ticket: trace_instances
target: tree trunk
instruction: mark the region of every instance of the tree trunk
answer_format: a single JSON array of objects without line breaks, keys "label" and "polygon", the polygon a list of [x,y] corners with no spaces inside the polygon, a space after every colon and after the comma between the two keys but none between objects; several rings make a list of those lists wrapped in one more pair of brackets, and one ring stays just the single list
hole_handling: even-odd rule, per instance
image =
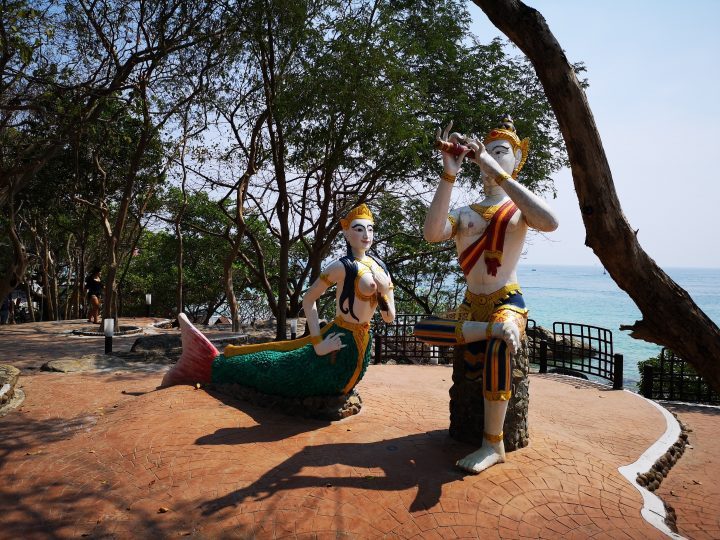
[{"label": "tree trunk", "polygon": [[28,309],[28,313],[30,318],[30,322],[36,322],[35,312],[33,306],[33,300],[31,290],[30,281],[26,280],[25,283],[26,292]]},{"label": "tree trunk", "polygon": [[183,288],[184,278],[183,271],[184,267],[183,236],[179,221],[175,223],[175,229],[178,242],[177,256],[176,260],[178,276],[177,277],[176,302],[177,316],[184,311],[184,295]]},{"label": "tree trunk", "polygon": [[51,289],[50,268],[50,257],[47,242],[41,240],[42,266],[41,264],[42,276],[42,282],[44,302],[44,312],[43,316],[44,320],[54,320],[55,311],[53,301],[53,297]]},{"label": "tree trunk", "polygon": [[668,347],[695,367],[714,389],[720,390],[720,329],[694,302],[687,292],[674,282],[641,247],[633,230],[625,218],[615,190],[611,172],[588,101],[562,49],[539,12],[516,0],[474,0],[494,24],[524,52],[533,64],[557,119],[566,144],[579,204],[586,231],[585,244],[593,250],[618,286],[628,294],[642,313],[643,318],[632,325],[620,327],[631,331],[632,337]]},{"label": "tree trunk", "polygon": [[226,296],[231,313],[232,329],[233,332],[239,332],[240,325],[239,321],[238,306],[237,299],[234,293],[233,278],[233,264],[238,254],[240,244],[239,241],[231,244],[231,248],[224,261],[223,271],[224,287]]},{"label": "tree trunk", "polygon": [[0,279],[0,302],[5,299],[16,286],[25,279],[28,263],[28,257],[17,231],[16,224],[15,207],[14,196],[11,195],[8,206],[8,235],[13,249],[12,258],[4,275]]}]

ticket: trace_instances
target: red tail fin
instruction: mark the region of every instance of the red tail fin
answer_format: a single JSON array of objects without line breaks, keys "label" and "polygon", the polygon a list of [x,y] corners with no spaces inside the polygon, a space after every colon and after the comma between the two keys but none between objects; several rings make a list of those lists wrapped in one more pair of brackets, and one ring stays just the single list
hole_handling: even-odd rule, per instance
[{"label": "red tail fin", "polygon": [[160,386],[169,386],[179,384],[190,384],[210,382],[212,362],[220,354],[216,348],[203,334],[192,325],[184,313],[180,313],[178,319],[181,331],[182,353],[178,361],[165,375]]}]

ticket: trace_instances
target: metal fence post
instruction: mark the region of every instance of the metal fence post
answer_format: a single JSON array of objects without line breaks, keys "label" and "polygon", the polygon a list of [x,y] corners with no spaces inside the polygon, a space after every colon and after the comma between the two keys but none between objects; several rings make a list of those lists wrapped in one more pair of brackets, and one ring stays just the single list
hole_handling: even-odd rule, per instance
[{"label": "metal fence post", "polygon": [[648,364],[644,364],[642,368],[642,377],[641,394],[645,397],[649,399],[653,398],[653,391],[654,366]]},{"label": "metal fence post", "polygon": [[539,373],[547,373],[547,353],[548,345],[546,341],[540,341],[540,366]]},{"label": "metal fence post", "polygon": [[622,354],[617,354],[617,353],[613,355],[614,361],[613,384],[613,390],[623,390],[623,371],[624,359]]},{"label": "metal fence post", "polygon": [[374,363],[377,364],[381,362],[382,358],[382,338],[379,332],[375,334],[374,347]]}]

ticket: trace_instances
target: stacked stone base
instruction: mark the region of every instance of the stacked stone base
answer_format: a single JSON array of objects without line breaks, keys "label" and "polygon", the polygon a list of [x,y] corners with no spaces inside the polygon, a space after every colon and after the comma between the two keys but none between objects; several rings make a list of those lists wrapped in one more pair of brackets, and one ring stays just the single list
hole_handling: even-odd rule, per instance
[{"label": "stacked stone base", "polygon": [[[455,347],[455,354],[453,366],[453,384],[450,390],[450,435],[457,440],[478,446],[482,444],[484,428],[484,403],[482,381],[474,382],[465,378],[464,347]],[[523,345],[513,358],[512,379],[512,395],[508,405],[504,429],[504,443],[506,451],[510,451],[525,447],[529,444],[528,416],[529,396],[529,361],[527,340],[523,338]]]},{"label": "stacked stone base", "polygon": [[299,397],[295,398],[265,394],[255,389],[237,384],[213,384],[205,386],[207,390],[216,391],[222,394],[263,407],[271,409],[294,416],[332,421],[340,420],[358,413],[362,406],[362,401],[358,393],[354,390],[348,394],[339,396],[323,396]]}]

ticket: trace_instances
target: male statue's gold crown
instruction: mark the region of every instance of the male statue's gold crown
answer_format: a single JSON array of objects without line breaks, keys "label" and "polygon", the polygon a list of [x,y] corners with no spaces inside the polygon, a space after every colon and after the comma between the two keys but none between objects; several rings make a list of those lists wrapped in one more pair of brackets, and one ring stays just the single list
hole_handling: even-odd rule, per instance
[{"label": "male statue's gold crown", "polygon": [[512,176],[515,179],[526,162],[528,155],[529,141],[528,137],[522,140],[517,135],[513,120],[509,114],[505,114],[500,120],[497,128],[490,131],[483,141],[484,146],[492,142],[498,140],[505,140],[510,143],[514,154],[519,149],[521,152],[521,159],[513,171]]},{"label": "male statue's gold crown", "polygon": [[341,219],[340,222],[343,230],[347,230],[354,219],[366,219],[373,223],[374,223],[373,217],[369,209],[365,204],[361,204],[350,211],[346,216],[347,217]]}]

